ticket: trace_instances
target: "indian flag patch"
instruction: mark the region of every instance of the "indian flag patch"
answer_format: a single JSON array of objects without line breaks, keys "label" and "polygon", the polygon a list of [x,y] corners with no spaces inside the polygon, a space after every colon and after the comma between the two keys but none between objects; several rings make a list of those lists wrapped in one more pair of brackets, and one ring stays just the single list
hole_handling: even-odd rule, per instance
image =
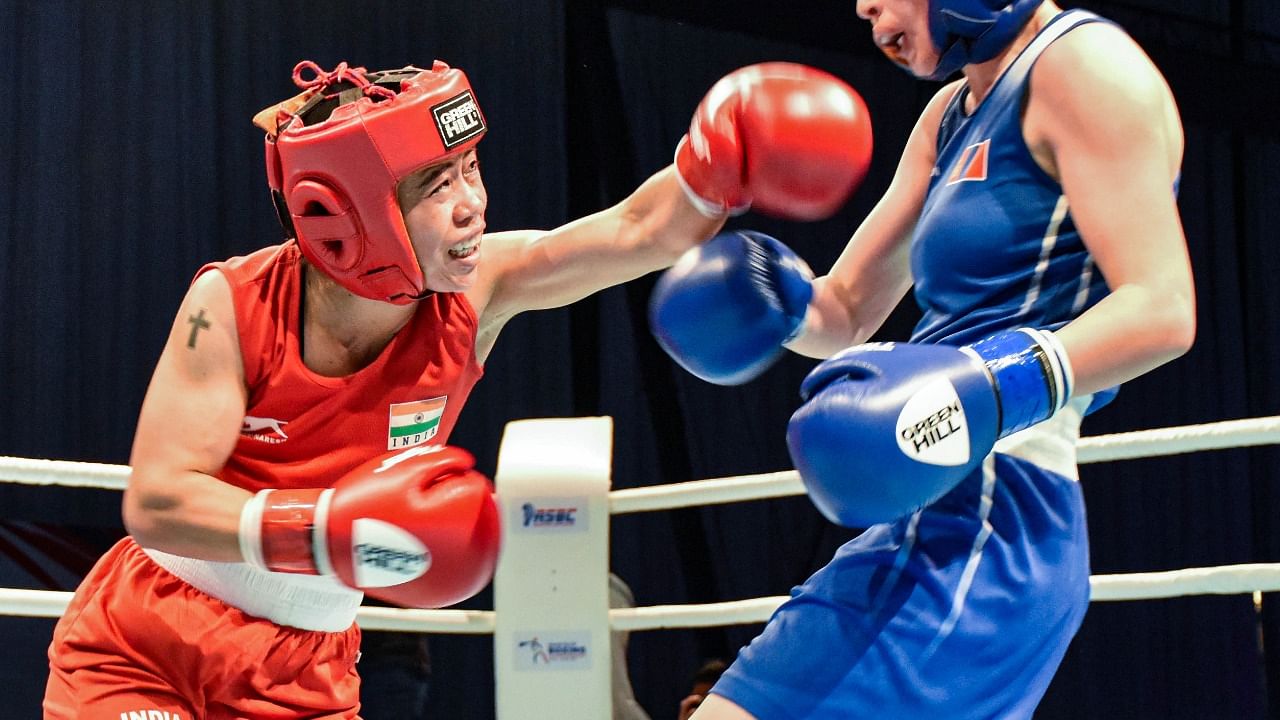
[{"label": "indian flag patch", "polygon": [[400,449],[415,446],[426,442],[436,435],[446,405],[447,395],[431,399],[390,405],[388,440],[387,450]]}]

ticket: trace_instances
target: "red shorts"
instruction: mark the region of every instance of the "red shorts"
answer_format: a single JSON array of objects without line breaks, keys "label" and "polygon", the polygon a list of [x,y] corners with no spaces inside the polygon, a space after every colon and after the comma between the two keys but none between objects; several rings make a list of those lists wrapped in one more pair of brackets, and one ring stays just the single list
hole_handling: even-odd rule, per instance
[{"label": "red shorts", "polygon": [[50,674],[44,701],[45,720],[89,720],[140,717],[188,720],[319,718],[357,719],[359,680],[356,667],[361,632],[354,624],[344,632],[332,633],[295,629],[250,616],[194,588],[154,563],[131,539],[125,538],[104,555],[81,585],[55,629],[49,652]]}]

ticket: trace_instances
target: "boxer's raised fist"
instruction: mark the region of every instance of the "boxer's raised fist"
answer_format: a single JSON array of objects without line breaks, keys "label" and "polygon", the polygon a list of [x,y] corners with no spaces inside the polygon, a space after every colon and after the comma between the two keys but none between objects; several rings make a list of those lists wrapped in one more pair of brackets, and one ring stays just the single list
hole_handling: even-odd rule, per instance
[{"label": "boxer's raised fist", "polygon": [[928,344],[876,343],[853,346],[817,366],[801,385],[803,404],[792,416],[787,431],[787,447],[812,501],[830,521],[854,528],[895,520],[942,497],[983,462],[997,440],[1048,419],[1064,406],[1071,394],[1072,374],[1065,350],[1051,332],[1026,328],[997,334],[966,347]]},{"label": "boxer's raised fist", "polygon": [[444,446],[423,446],[370,461],[348,473],[331,488],[263,490],[245,505],[240,522],[241,549],[246,561],[272,571],[334,575],[347,585],[399,606],[423,608],[447,606],[468,598],[484,587],[492,577],[499,547],[499,519],[489,480],[473,469],[474,459],[465,450]]},{"label": "boxer's raised fist", "polygon": [[713,86],[696,109],[688,133],[677,148],[675,162],[678,175],[691,201],[701,212],[712,216],[745,211],[749,206],[769,214],[800,220],[823,219],[838,210],[866,175],[872,154],[872,130],[866,106],[858,93],[838,78],[815,68],[794,63],[772,62],[748,66],[730,73]]},{"label": "boxer's raised fist", "polygon": [[705,381],[723,385],[735,385],[752,380],[773,364],[783,353],[783,344],[799,332],[811,299],[813,274],[806,263],[789,248],[770,236],[751,231],[725,232],[690,250],[658,279],[650,299],[649,316],[652,331],[662,348],[685,369]]}]

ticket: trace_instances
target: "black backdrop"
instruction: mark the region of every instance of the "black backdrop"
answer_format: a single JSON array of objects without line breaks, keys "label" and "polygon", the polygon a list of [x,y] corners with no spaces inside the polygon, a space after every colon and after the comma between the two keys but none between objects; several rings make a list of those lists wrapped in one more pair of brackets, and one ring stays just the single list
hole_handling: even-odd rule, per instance
[{"label": "black backdrop", "polygon": [[[262,177],[260,133],[248,123],[253,112],[294,92],[288,73],[297,59],[385,68],[442,58],[468,71],[492,128],[481,149],[493,228],[550,227],[615,201],[667,161],[699,97],[716,78],[738,65],[775,58],[813,63],[842,76],[863,93],[873,114],[878,149],[865,187],[835,219],[803,226],[749,215],[734,222],[778,234],[819,269],[826,269],[887,182],[906,135],[933,86],[913,81],[880,58],[849,1],[809,0],[802,4],[648,0],[555,0],[371,3],[0,0],[0,65],[8,98],[0,115],[0,454],[124,463],[145,385],[185,286],[200,264],[275,242],[279,236]],[[1280,272],[1280,252],[1271,231],[1280,219],[1280,132],[1273,118],[1280,93],[1280,7],[1271,0],[1131,0],[1079,3],[1122,21],[1165,70],[1183,111],[1188,139],[1181,202],[1199,294],[1199,338],[1191,354],[1129,385],[1113,405],[1088,421],[1086,434],[1275,414],[1280,392],[1269,371],[1280,363],[1274,279]],[[521,316],[508,327],[453,437],[492,472],[503,423],[520,417],[607,414],[616,418],[614,485],[619,488],[787,468],[783,432],[809,361],[792,356],[745,388],[710,387],[680,372],[654,345],[643,320],[650,277],[560,310]],[[1268,595],[1259,613],[1249,595],[1124,603],[1095,603],[1037,717],[1280,718],[1280,614]],[[1280,560],[1280,452],[1254,448],[1083,467],[1096,573],[1151,571],[1193,566]],[[782,594],[822,564],[851,532],[825,524],[803,497],[615,518],[611,562],[643,605],[723,600]],[[0,586],[70,590],[104,546],[121,533],[117,493],[0,485]],[[731,656],[760,626],[634,634],[630,661],[638,697],[657,720],[673,717],[689,675],[703,657]],[[432,636],[434,718],[492,718],[492,652],[484,637]],[[0,680],[8,694],[3,717],[37,717],[52,620],[0,619]],[[879,336],[905,338],[916,313],[908,300]],[[487,591],[464,606],[489,607]]]}]

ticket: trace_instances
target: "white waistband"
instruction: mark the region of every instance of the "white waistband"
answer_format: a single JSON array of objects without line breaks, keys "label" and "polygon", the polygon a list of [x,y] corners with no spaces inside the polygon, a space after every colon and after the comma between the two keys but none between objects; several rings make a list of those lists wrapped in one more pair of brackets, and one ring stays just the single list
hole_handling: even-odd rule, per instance
[{"label": "white waistband", "polygon": [[997,441],[994,452],[1019,458],[1072,480],[1078,481],[1076,446],[1079,439],[1081,420],[1093,396],[1087,395],[1073,398],[1050,419]]},{"label": "white waistband", "polygon": [[364,594],[345,586],[332,577],[270,572],[242,563],[214,562],[184,557],[144,548],[148,556],[164,569],[201,591],[252,616],[267,619],[277,624],[311,631],[340,632],[352,626]]}]

